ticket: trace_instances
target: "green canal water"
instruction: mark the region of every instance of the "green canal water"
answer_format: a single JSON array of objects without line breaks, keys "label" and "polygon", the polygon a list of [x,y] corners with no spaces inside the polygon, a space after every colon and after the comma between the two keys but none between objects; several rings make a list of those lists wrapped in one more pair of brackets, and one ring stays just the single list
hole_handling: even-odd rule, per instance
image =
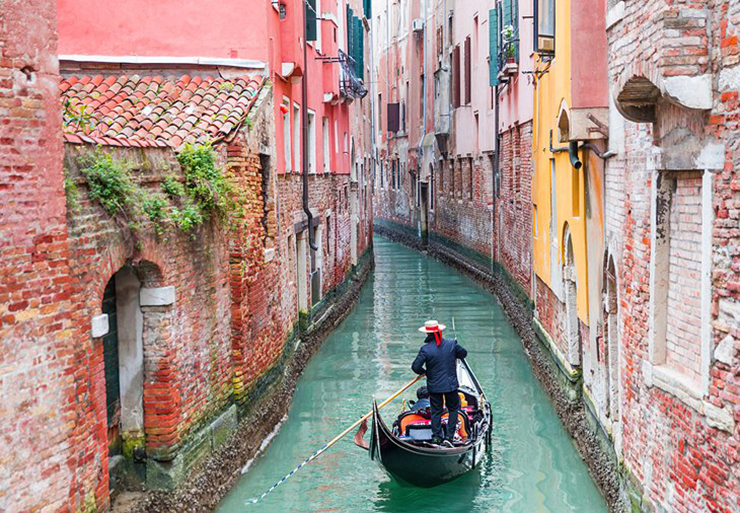
[{"label": "green canal water", "polygon": [[[532,371],[519,339],[496,300],[462,274],[434,260],[381,237],[375,237],[376,269],[362,292],[356,308],[330,336],[309,363],[298,384],[288,419],[267,450],[241,479],[219,507],[220,512],[266,511],[315,512],[440,512],[487,511],[534,512],[607,511],[605,503]],[[429,317],[450,325],[454,316],[458,340],[469,350],[468,360],[488,394],[494,413],[493,448],[481,466],[453,482],[431,489],[406,488],[391,480],[348,436],[254,506],[245,502],[263,492],[304,459],[371,408],[371,397],[385,398],[414,376],[409,367],[423,340],[417,329]],[[387,418],[400,411],[401,402],[391,403],[384,411]],[[402,396],[408,400],[415,397],[412,389]]]}]

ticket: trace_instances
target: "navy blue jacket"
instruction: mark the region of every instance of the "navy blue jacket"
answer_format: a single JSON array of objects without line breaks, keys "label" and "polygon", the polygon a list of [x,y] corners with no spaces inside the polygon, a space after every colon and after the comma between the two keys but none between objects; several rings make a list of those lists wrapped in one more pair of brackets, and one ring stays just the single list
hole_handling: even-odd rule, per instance
[{"label": "navy blue jacket", "polygon": [[456,391],[459,387],[456,370],[457,364],[456,360],[465,358],[467,354],[466,350],[453,339],[443,339],[440,347],[436,345],[434,334],[429,334],[412,365],[412,370],[418,374],[426,373],[428,393],[442,393]]}]

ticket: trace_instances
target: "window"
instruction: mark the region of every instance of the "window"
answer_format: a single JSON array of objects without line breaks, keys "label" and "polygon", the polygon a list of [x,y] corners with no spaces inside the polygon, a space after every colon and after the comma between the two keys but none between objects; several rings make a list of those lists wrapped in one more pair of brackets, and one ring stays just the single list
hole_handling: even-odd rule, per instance
[{"label": "window", "polygon": [[322,31],[321,8],[321,0],[315,0],[315,5],[316,27],[316,33],[315,48],[320,54],[322,50]]},{"label": "window", "polygon": [[340,153],[339,152],[339,143],[338,126],[336,118],[334,121],[334,149],[336,154]]},{"label": "window", "polygon": [[387,131],[390,133],[397,133],[400,129],[400,103],[389,103],[387,107]]},{"label": "window", "polygon": [[420,73],[419,85],[420,89],[419,94],[419,119],[422,123],[425,115],[424,109],[425,87],[425,75]]},{"label": "window", "polygon": [[383,118],[382,101],[382,94],[378,94],[378,123],[379,131],[382,135]]},{"label": "window", "polygon": [[474,167],[473,158],[469,156],[468,160],[469,164],[469,200],[473,202],[474,196]]},{"label": "window", "polygon": [[450,194],[453,198],[455,195],[455,184],[456,166],[456,162],[455,160],[451,160],[450,169],[451,169],[450,178]]},{"label": "window", "polygon": [[456,108],[460,106],[460,93],[461,87],[460,83],[461,79],[460,74],[460,48],[458,44],[453,50],[452,61],[452,105]]},{"label": "window", "polygon": [[284,148],[285,170],[286,172],[290,172],[292,168],[291,140],[292,134],[290,100],[285,99],[283,103],[283,126]]},{"label": "window", "polygon": [[298,104],[294,104],[293,115],[294,132],[293,155],[294,159],[293,166],[294,171],[300,172],[301,168],[301,118],[300,107]]},{"label": "window", "polygon": [[440,163],[439,171],[438,190],[438,191],[440,195],[444,192],[444,169],[447,164],[448,161],[444,160]]},{"label": "window", "polygon": [[653,377],[656,383],[661,384],[662,369],[669,370],[685,384],[684,388],[698,397],[708,392],[711,351],[707,350],[712,345],[711,326],[711,302],[709,297],[711,274],[711,233],[713,221],[713,209],[711,200],[712,172],[683,171],[679,172],[655,172],[651,221],[651,261],[650,298],[651,326],[649,339],[650,361],[654,366]]},{"label": "window", "polygon": [[535,21],[534,26],[535,30],[534,35],[534,51],[540,54],[553,55],[555,51],[555,0],[535,0],[534,5],[534,13]]},{"label": "window", "polygon": [[317,172],[316,153],[316,132],[315,113],[311,111],[307,111],[307,118],[308,142],[307,154],[308,162],[308,172],[312,174]]},{"label": "window", "polygon": [[472,37],[468,36],[465,41],[465,103],[466,105],[471,103],[472,89],[471,76],[472,66],[471,43],[471,38]]},{"label": "window", "polygon": [[323,169],[325,173],[330,172],[330,154],[329,131],[329,121],[328,117],[323,117],[322,122],[322,129],[323,151]]},{"label": "window", "polygon": [[431,186],[429,192],[429,202],[430,210],[434,210],[435,188],[435,175],[434,166],[430,164],[430,174]]}]

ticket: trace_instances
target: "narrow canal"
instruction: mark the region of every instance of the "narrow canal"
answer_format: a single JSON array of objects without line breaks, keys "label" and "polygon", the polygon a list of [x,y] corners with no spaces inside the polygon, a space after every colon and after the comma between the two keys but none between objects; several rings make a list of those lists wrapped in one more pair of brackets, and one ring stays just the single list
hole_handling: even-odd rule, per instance
[{"label": "narrow canal", "polygon": [[[289,417],[267,451],[242,478],[220,506],[220,512],[240,512],[254,508],[263,511],[329,511],[372,512],[433,511],[590,512],[607,511],[605,503],[532,371],[519,339],[495,299],[463,275],[430,258],[388,240],[375,237],[376,270],[361,294],[357,307],[333,333],[310,362],[298,384]],[[423,339],[416,329],[429,317],[450,324],[454,316],[458,340],[469,350],[468,360],[491,399],[494,415],[493,448],[482,466],[453,482],[430,490],[404,487],[391,480],[349,436],[274,491],[256,506],[244,506],[247,500],[263,492],[297,464],[371,408],[371,397],[385,398],[414,376],[409,367]],[[392,403],[384,410],[387,417],[400,411],[401,402]],[[403,396],[408,400],[415,397],[412,389]]]}]

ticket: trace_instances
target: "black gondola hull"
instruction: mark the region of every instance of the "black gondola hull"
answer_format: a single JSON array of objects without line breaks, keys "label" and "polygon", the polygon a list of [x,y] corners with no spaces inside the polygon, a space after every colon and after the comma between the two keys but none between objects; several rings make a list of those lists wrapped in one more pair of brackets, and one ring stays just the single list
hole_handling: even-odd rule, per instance
[{"label": "black gondola hull", "polygon": [[[401,483],[426,488],[437,486],[451,481],[470,471],[478,465],[485,452],[491,420],[490,415],[490,408],[481,390],[479,390],[485,413],[485,417],[476,430],[470,444],[449,449],[426,447],[410,444],[396,437],[383,421],[378,412],[377,405],[373,404],[372,431],[370,446],[370,457],[379,463],[384,470]],[[472,376],[477,389],[481,387]],[[468,366],[464,364],[466,370],[472,374]]]}]

